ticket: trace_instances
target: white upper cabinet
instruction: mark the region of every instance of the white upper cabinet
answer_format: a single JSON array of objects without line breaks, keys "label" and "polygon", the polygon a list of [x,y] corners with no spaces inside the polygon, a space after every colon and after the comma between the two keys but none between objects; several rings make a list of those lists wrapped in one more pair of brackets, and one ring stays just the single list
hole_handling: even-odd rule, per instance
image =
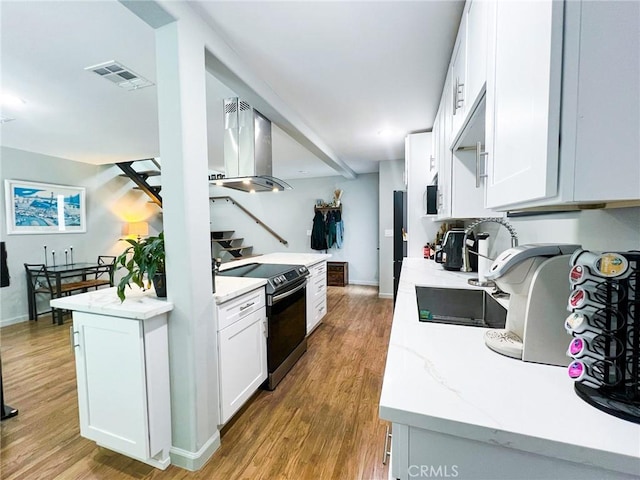
[{"label": "white upper cabinet", "polygon": [[488,30],[487,21],[488,23],[489,4],[488,0],[473,0],[469,2],[466,13],[466,43],[467,47],[466,54],[465,97],[465,115],[475,108],[485,91],[487,72]]},{"label": "white upper cabinet", "polygon": [[501,210],[588,204],[606,204],[616,206],[615,202],[637,202],[640,198],[640,108],[640,27],[640,2],[551,1],[492,2],[489,63],[487,85],[486,148],[488,152],[486,206]]},{"label": "white upper cabinet", "polygon": [[452,114],[452,131],[456,134],[462,126],[466,110],[466,82],[465,78],[466,74],[466,16],[463,15],[451,61],[451,82]]},{"label": "white upper cabinet", "polygon": [[494,10],[488,69],[487,88],[486,144],[488,181],[486,195],[486,206],[492,208],[543,198],[555,195],[558,183],[558,151],[561,91],[563,6],[562,2],[547,0],[512,2],[493,2],[492,6]]}]

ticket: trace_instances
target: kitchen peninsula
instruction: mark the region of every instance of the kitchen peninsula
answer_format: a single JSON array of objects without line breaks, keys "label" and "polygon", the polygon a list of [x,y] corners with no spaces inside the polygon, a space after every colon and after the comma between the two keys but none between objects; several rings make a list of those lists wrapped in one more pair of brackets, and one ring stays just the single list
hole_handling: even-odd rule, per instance
[{"label": "kitchen peninsula", "polygon": [[379,408],[380,417],[393,423],[391,471],[393,479],[427,478],[435,472],[463,479],[624,479],[640,477],[640,426],[606,414],[588,405],[574,393],[573,384],[562,367],[528,363],[502,356],[488,349],[483,342],[484,328],[418,322],[415,285],[449,288],[475,288],[466,284],[470,274],[445,271],[432,261],[405,257],[402,269]]}]

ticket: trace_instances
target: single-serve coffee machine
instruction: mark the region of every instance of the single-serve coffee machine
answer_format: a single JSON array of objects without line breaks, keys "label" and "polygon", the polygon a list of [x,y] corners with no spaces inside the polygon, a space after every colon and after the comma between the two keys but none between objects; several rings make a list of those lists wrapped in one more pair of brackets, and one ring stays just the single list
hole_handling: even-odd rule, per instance
[{"label": "single-serve coffee machine", "polygon": [[491,349],[501,354],[526,361],[554,365],[567,366],[570,360],[566,355],[566,334],[564,326],[566,315],[566,300],[569,294],[568,276],[570,268],[569,260],[571,253],[581,245],[557,244],[530,244],[511,248],[501,253],[492,264],[486,278],[495,282],[499,288],[510,295],[509,305],[505,329],[487,331],[485,335],[485,343]]}]

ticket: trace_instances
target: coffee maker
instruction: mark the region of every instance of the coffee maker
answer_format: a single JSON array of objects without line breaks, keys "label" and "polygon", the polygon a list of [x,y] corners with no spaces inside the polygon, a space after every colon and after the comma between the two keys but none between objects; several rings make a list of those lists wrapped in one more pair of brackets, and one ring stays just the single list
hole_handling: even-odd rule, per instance
[{"label": "coffee maker", "polygon": [[560,244],[530,244],[511,248],[501,253],[492,264],[486,278],[494,281],[499,288],[510,295],[505,329],[488,330],[485,334],[485,344],[491,349],[503,355],[526,361],[554,365],[566,366],[570,363],[566,353],[566,337],[563,320],[566,316],[566,301],[569,291],[568,275],[570,254],[581,246],[577,245]]}]

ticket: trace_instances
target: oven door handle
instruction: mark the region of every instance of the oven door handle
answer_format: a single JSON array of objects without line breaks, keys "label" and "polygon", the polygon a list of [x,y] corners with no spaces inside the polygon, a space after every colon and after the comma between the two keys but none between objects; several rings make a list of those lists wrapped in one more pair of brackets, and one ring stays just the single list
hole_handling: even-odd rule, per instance
[{"label": "oven door handle", "polygon": [[285,298],[286,298],[292,295],[302,289],[306,287],[307,282],[306,278],[305,281],[295,288],[282,294],[273,296],[272,299],[272,304],[274,304]]}]

